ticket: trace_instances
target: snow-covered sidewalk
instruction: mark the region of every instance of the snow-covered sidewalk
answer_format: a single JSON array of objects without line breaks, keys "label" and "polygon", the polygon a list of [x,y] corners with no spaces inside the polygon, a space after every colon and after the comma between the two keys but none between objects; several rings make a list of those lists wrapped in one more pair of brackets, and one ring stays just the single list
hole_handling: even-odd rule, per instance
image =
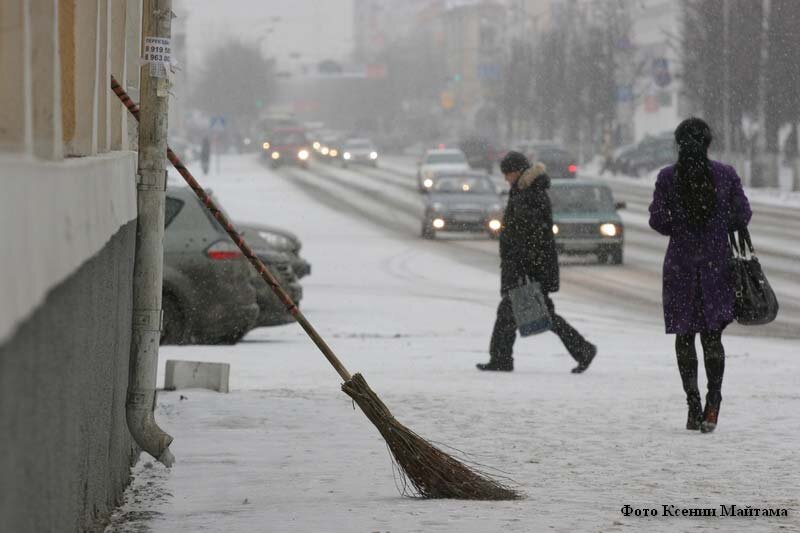
[{"label": "snow-covered sidewalk", "polygon": [[[566,289],[554,299],[559,312],[600,347],[596,361],[584,375],[570,375],[572,361],[552,334],[518,341],[513,374],[480,374],[473,365],[485,360],[498,297],[498,277],[448,257],[446,244],[399,235],[315,200],[286,177],[267,170],[247,155],[223,160],[224,176],[204,179],[234,218],[288,227],[303,239],[303,255],[313,263],[313,274],[304,280],[303,310],[351,372],[360,371],[398,419],[428,439],[466,452],[472,461],[502,470],[517,482],[527,499],[512,502],[432,501],[400,497],[388,452],[378,432],[341,390],[338,376],[297,325],[255,330],[236,346],[163,347],[161,351],[159,386],[166,359],[229,362],[231,394],[189,390],[159,393],[156,418],[175,439],[172,448],[178,462],[169,472],[145,455],[134,469],[135,480],[107,531],[325,532],[684,531],[697,527],[709,531],[800,531],[800,365],[795,341],[738,337],[727,342],[728,357],[719,428],[710,436],[684,430],[685,409],[671,343],[657,319],[629,316],[573,298]],[[663,510],[663,505],[720,510],[720,505],[788,510],[788,517],[646,518],[622,515],[623,506]]]}]

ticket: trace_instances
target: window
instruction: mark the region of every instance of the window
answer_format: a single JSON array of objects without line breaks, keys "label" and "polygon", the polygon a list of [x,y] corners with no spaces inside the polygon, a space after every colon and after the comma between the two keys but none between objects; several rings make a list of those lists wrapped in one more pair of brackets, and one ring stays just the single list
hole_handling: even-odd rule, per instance
[{"label": "window", "polygon": [[435,183],[433,189],[436,192],[444,193],[487,194],[497,193],[492,182],[488,179],[483,177],[457,176],[446,176],[438,179]]},{"label": "window", "polygon": [[370,141],[366,140],[356,139],[354,140],[350,140],[346,142],[345,147],[351,149],[371,149],[372,145]]},{"label": "window", "polygon": [[167,196],[166,198],[165,211],[165,222],[164,227],[167,228],[177,216],[184,206],[184,202],[181,200]]},{"label": "window", "polygon": [[554,212],[559,213],[596,213],[614,211],[613,200],[612,196],[609,190],[603,187],[581,186],[575,187],[552,187],[550,195]]},{"label": "window", "polygon": [[426,158],[426,164],[442,164],[463,163],[467,163],[466,159],[464,155],[460,153],[436,153],[432,154],[428,154]]}]

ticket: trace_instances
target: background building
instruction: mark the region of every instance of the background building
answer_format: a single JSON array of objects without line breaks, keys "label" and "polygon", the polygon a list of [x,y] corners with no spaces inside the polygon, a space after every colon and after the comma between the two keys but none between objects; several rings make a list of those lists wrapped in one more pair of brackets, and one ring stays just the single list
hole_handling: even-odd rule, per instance
[{"label": "background building", "polygon": [[632,5],[632,42],[635,49],[635,58],[637,70],[636,82],[634,88],[635,101],[632,129],[636,140],[648,134],[656,134],[672,128],[687,114],[687,103],[682,100],[679,81],[676,76],[676,68],[679,63],[677,36],[680,36],[680,3],[667,0],[642,0]]}]

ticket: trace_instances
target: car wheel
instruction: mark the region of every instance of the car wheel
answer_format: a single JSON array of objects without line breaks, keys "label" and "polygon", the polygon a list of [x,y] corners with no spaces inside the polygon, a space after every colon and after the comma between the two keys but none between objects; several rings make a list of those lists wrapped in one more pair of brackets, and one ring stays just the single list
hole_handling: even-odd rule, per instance
[{"label": "car wheel", "polygon": [[244,337],[247,332],[243,331],[236,331],[226,335],[219,339],[218,344],[229,345],[235,345]]},{"label": "car wheel", "polygon": [[608,253],[606,252],[601,252],[597,254],[598,263],[601,264],[606,264],[608,261]]},{"label": "car wheel", "polygon": [[163,317],[163,321],[160,344],[185,344],[187,336],[186,325],[186,316],[177,299],[169,293],[163,295],[162,303]]},{"label": "car wheel", "polygon": [[611,254],[610,259],[611,264],[619,265],[623,264],[623,250],[621,245],[613,250]]},{"label": "car wheel", "polygon": [[423,224],[421,232],[421,238],[431,240],[435,239],[436,231],[432,228],[431,228],[429,224]]}]

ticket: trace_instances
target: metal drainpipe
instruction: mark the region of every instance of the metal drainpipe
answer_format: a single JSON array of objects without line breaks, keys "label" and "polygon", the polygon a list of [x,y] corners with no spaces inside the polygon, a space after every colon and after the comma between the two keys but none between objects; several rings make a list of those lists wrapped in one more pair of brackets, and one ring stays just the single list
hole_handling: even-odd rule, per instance
[{"label": "metal drainpipe", "polygon": [[[173,438],[159,427],[154,418],[155,392],[161,325],[164,218],[166,179],[167,122],[169,87],[168,79],[150,71],[151,64],[144,64],[140,70],[141,92],[137,188],[138,219],[135,250],[133,300],[133,323],[129,380],[126,407],[126,414],[129,431],[139,447],[169,468],[175,462],[169,447]],[[169,39],[171,34],[171,0],[144,0],[142,30],[144,37],[159,37]]]}]

